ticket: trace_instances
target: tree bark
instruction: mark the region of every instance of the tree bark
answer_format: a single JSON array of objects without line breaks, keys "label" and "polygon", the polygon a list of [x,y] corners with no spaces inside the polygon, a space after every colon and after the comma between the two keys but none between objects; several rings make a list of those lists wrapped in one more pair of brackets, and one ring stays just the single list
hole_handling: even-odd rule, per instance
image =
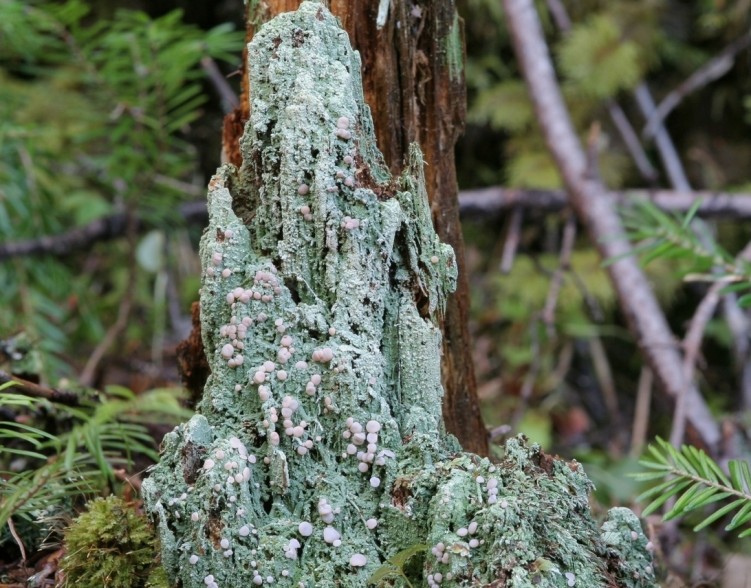
[{"label": "tree bark", "polygon": [[[463,131],[466,111],[465,98],[463,31],[454,0],[439,2],[392,0],[383,27],[378,24],[379,1],[330,0],[330,9],[340,20],[354,47],[361,54],[364,95],[372,113],[378,145],[392,174],[398,177],[406,168],[409,145],[414,142],[419,144],[425,160],[425,178],[435,228],[441,240],[453,246],[459,267],[459,277],[456,292],[448,301],[441,323],[443,335],[442,378],[444,389],[443,414],[447,430],[456,436],[466,450],[482,455],[488,455],[488,438],[479,408],[468,328],[469,295],[459,211],[454,152],[455,143]],[[225,119],[223,139],[224,160],[239,166],[242,161],[238,144],[249,115],[247,66],[243,67],[242,105]],[[248,5],[246,38],[249,42],[260,25],[278,14],[297,10],[302,0],[270,0]]]}]

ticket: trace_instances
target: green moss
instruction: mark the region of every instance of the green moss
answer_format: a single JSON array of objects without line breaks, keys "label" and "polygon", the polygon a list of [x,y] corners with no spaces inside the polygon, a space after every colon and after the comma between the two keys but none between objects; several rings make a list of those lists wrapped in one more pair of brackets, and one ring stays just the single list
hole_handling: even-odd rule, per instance
[{"label": "green moss", "polygon": [[[88,510],[77,518],[65,533],[64,541],[66,553],[59,566],[65,577],[63,586],[73,588],[135,588],[146,585],[147,579],[154,569],[156,538],[147,520],[121,499],[113,496],[103,499],[99,498],[88,504]],[[156,588],[161,584],[151,583]]]}]

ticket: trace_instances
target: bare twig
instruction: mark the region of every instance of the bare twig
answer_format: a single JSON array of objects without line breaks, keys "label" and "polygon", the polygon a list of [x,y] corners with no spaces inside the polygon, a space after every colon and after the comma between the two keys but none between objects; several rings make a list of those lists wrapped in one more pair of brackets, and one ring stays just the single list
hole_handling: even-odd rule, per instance
[{"label": "bare twig", "polygon": [[523,417],[528,406],[540,371],[541,355],[538,326],[539,315],[536,314],[530,323],[529,328],[531,335],[531,348],[532,358],[527,372],[524,378],[518,398],[518,403],[509,422],[512,430],[518,432],[517,428]]},{"label": "bare twig", "polygon": [[632,431],[630,456],[635,457],[640,456],[646,442],[649,420],[653,381],[653,374],[650,368],[646,364],[642,368],[637,388],[637,394]]},{"label": "bare twig", "polygon": [[727,293],[723,298],[723,313],[724,319],[732,334],[733,340],[733,360],[741,390],[742,410],[751,410],[751,363],[748,358],[751,347],[749,337],[750,328],[748,315],[737,305],[737,296],[733,293]]},{"label": "bare twig", "polygon": [[564,275],[570,268],[570,262],[576,235],[576,221],[573,214],[568,214],[565,221],[559,259],[559,263],[554,273],[542,313],[542,320],[545,325],[548,332],[549,336],[553,336],[555,317],[555,313],[560,292],[562,286]]},{"label": "bare twig", "polygon": [[[720,291],[727,285],[722,282],[716,282],[709,289],[694,313],[683,341],[684,356],[683,361],[684,377],[687,382],[694,381],[694,367],[700,350],[704,332],[707,324],[712,317],[720,300]],[[686,406],[685,395],[681,394],[676,399],[671,427],[670,442],[674,447],[679,447],[683,441],[686,422]]]},{"label": "bare twig", "polygon": [[[0,244],[0,261],[15,257],[44,254],[64,256],[76,251],[84,250],[91,247],[95,243],[122,237],[126,231],[128,217],[126,213],[119,213],[93,221],[86,225],[58,235],[45,236],[30,240]],[[205,202],[190,202],[180,206],[178,211],[186,222],[199,222],[204,223],[208,220]],[[149,226],[136,217],[134,221],[135,230],[143,231]]]},{"label": "bare twig", "polygon": [[[601,197],[611,199],[615,206],[641,201],[650,201],[661,209],[678,213],[688,212],[696,200],[701,199],[702,203],[696,214],[704,218],[729,218],[741,220],[751,219],[751,194],[703,191],[646,190],[636,189],[609,192]],[[568,206],[567,194],[562,190],[539,190],[496,187],[463,191],[459,193],[460,212],[464,218],[492,218],[510,209],[533,210],[544,213],[558,212]],[[123,212],[93,221],[89,224],[58,235],[45,236],[34,239],[0,244],[0,261],[16,257],[48,254],[62,257],[89,248],[95,243],[120,238],[125,234],[126,216]],[[183,204],[177,210],[186,223],[206,224],[207,218],[205,202],[196,201]],[[139,219],[135,220],[139,233],[152,226]],[[190,194],[198,191],[192,187]]]},{"label": "bare twig", "polygon": [[[696,214],[703,218],[729,218],[743,220],[751,219],[751,193],[737,193],[701,191],[641,190],[610,191],[600,197],[611,199],[613,206],[626,206],[641,201],[649,201],[664,211],[679,213],[687,213],[698,199],[702,202]],[[491,187],[472,190],[464,190],[459,193],[460,210],[463,218],[491,218],[516,207],[543,212],[558,212],[569,204],[564,190],[540,190],[497,187]]]},{"label": "bare twig", "polygon": [[126,230],[129,243],[127,264],[128,276],[125,292],[120,304],[116,321],[110,327],[103,338],[92,352],[81,373],[79,380],[85,385],[93,385],[96,370],[100,362],[127,325],[133,303],[135,291],[135,273],[136,269],[135,252],[135,224],[132,220]]},{"label": "bare twig", "polygon": [[633,256],[619,219],[610,201],[602,197],[607,191],[598,180],[586,178],[586,158],[565,107],[535,8],[531,0],[503,0],[516,54],[528,86],[530,95],[547,144],[555,160],[568,189],[571,203],[604,258],[613,260],[608,269],[622,309],[646,358],[665,392],[674,399],[687,387],[686,406],[690,421],[709,448],[714,449],[720,441],[720,431],[704,400],[693,385],[685,381],[680,355],[661,309],[644,275]]},{"label": "bare twig", "polygon": [[239,105],[239,101],[237,95],[227,81],[214,60],[210,56],[206,56],[201,59],[201,66],[220,97],[222,102],[222,107],[225,114],[232,113]]},{"label": "bare twig", "polygon": [[9,391],[18,393],[35,398],[44,398],[54,402],[68,406],[80,406],[80,398],[74,392],[47,387],[12,375],[4,371],[0,370],[0,384],[4,384],[10,382],[14,382],[15,386],[9,388]]},{"label": "bare twig", "polygon": [[612,424],[616,424],[620,421],[620,417],[617,394],[611,366],[606,353],[605,348],[600,337],[596,336],[588,340],[590,354],[591,356],[596,377]]},{"label": "bare twig", "polygon": [[505,274],[511,271],[520,239],[520,235],[523,216],[523,209],[519,207],[512,208],[512,213],[508,223],[508,227],[504,243],[500,266],[500,271]]},{"label": "bare twig", "polygon": [[[712,317],[721,298],[721,291],[727,284],[723,281],[717,281],[710,287],[694,313],[683,340],[684,356],[684,374],[687,379],[693,379],[693,375],[697,358],[699,354],[706,326]],[[686,416],[684,402],[679,398],[676,403],[671,432],[670,441],[673,446],[678,447],[682,442],[684,437]],[[736,257],[737,261],[751,261],[751,243],[750,241]]]},{"label": "bare twig", "polygon": [[564,32],[568,32],[572,25],[571,21],[565,6],[561,0],[547,0],[546,4],[556,26],[560,30]]},{"label": "bare twig", "polygon": [[128,475],[127,471],[124,469],[113,469],[113,473],[115,478],[131,486],[136,492],[140,492],[143,483],[141,478],[139,474]]},{"label": "bare twig", "polygon": [[8,517],[7,523],[10,532],[13,538],[18,546],[21,553],[21,562],[26,562],[27,558],[25,546],[23,541],[17,531],[13,522],[12,517]]},{"label": "bare twig", "polygon": [[[659,124],[656,128],[655,139],[659,154],[669,178],[670,184],[674,189],[681,191],[689,191],[691,188],[685,173],[683,166],[670,136],[663,125]],[[646,83],[642,82],[636,88],[634,93],[638,106],[646,119],[649,119],[656,108],[650,91]]]},{"label": "bare twig", "polygon": [[746,48],[751,44],[751,33],[747,33],[731,42],[723,51],[703,65],[678,86],[664,97],[648,118],[643,134],[646,139],[652,138],[657,132],[659,127],[667,117],[688,95],[725,75],[733,66],[736,55]]},{"label": "bare twig", "polygon": [[658,173],[650,161],[641,143],[635,130],[629,121],[620,105],[613,99],[609,99],[606,104],[611,119],[619,133],[641,176],[651,185],[656,185],[658,178]]}]

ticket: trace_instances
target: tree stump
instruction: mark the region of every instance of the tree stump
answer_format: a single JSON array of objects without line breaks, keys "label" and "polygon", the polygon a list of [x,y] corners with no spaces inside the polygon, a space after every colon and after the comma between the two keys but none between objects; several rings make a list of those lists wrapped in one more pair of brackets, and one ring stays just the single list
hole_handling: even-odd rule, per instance
[{"label": "tree stump", "polygon": [[370,114],[363,100],[359,58],[337,21],[321,3],[305,1],[297,12],[280,15],[265,25],[250,43],[251,115],[242,141],[243,167],[223,166],[208,186],[209,227],[202,239],[201,328],[211,372],[195,417],[164,438],[162,459],[143,486],[147,509],[157,522],[164,566],[173,585],[188,588],[270,585],[311,588],[382,586],[655,586],[649,549],[635,514],[614,508],[600,530],[590,515],[587,498],[591,485],[580,466],[551,458],[521,439],[510,440],[501,464],[464,452],[444,430],[441,412],[441,333],[435,321],[456,281],[456,263],[451,248],[440,242],[432,227],[419,150],[413,146],[407,172],[393,179],[376,147]]}]

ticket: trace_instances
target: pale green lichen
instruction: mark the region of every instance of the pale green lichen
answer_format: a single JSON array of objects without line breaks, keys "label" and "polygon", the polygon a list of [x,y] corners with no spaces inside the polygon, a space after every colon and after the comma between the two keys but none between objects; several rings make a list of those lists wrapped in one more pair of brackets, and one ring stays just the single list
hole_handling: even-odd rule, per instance
[{"label": "pale green lichen", "polygon": [[[203,267],[201,314],[204,344],[212,371],[196,416],[165,437],[162,460],[144,484],[145,503],[158,522],[165,568],[172,582],[185,588],[265,585],[362,588],[383,563],[405,549],[424,543],[430,547],[409,569],[414,585],[468,586],[504,582],[506,586],[609,586],[617,576],[622,586],[654,586],[648,555],[640,528],[630,545],[605,542],[591,519],[587,505],[588,480],[579,468],[547,457],[519,441],[510,442],[506,459],[500,466],[463,452],[444,431],[441,417],[440,332],[433,320],[457,280],[452,249],[440,243],[431,225],[419,150],[413,147],[405,176],[392,180],[375,145],[371,117],[362,95],[359,58],[335,19],[320,3],[305,2],[297,12],[281,15],[261,28],[249,47],[252,112],[242,143],[243,168],[222,167],[209,185],[209,226],[200,244]],[[609,534],[634,526],[622,517]]]}]

